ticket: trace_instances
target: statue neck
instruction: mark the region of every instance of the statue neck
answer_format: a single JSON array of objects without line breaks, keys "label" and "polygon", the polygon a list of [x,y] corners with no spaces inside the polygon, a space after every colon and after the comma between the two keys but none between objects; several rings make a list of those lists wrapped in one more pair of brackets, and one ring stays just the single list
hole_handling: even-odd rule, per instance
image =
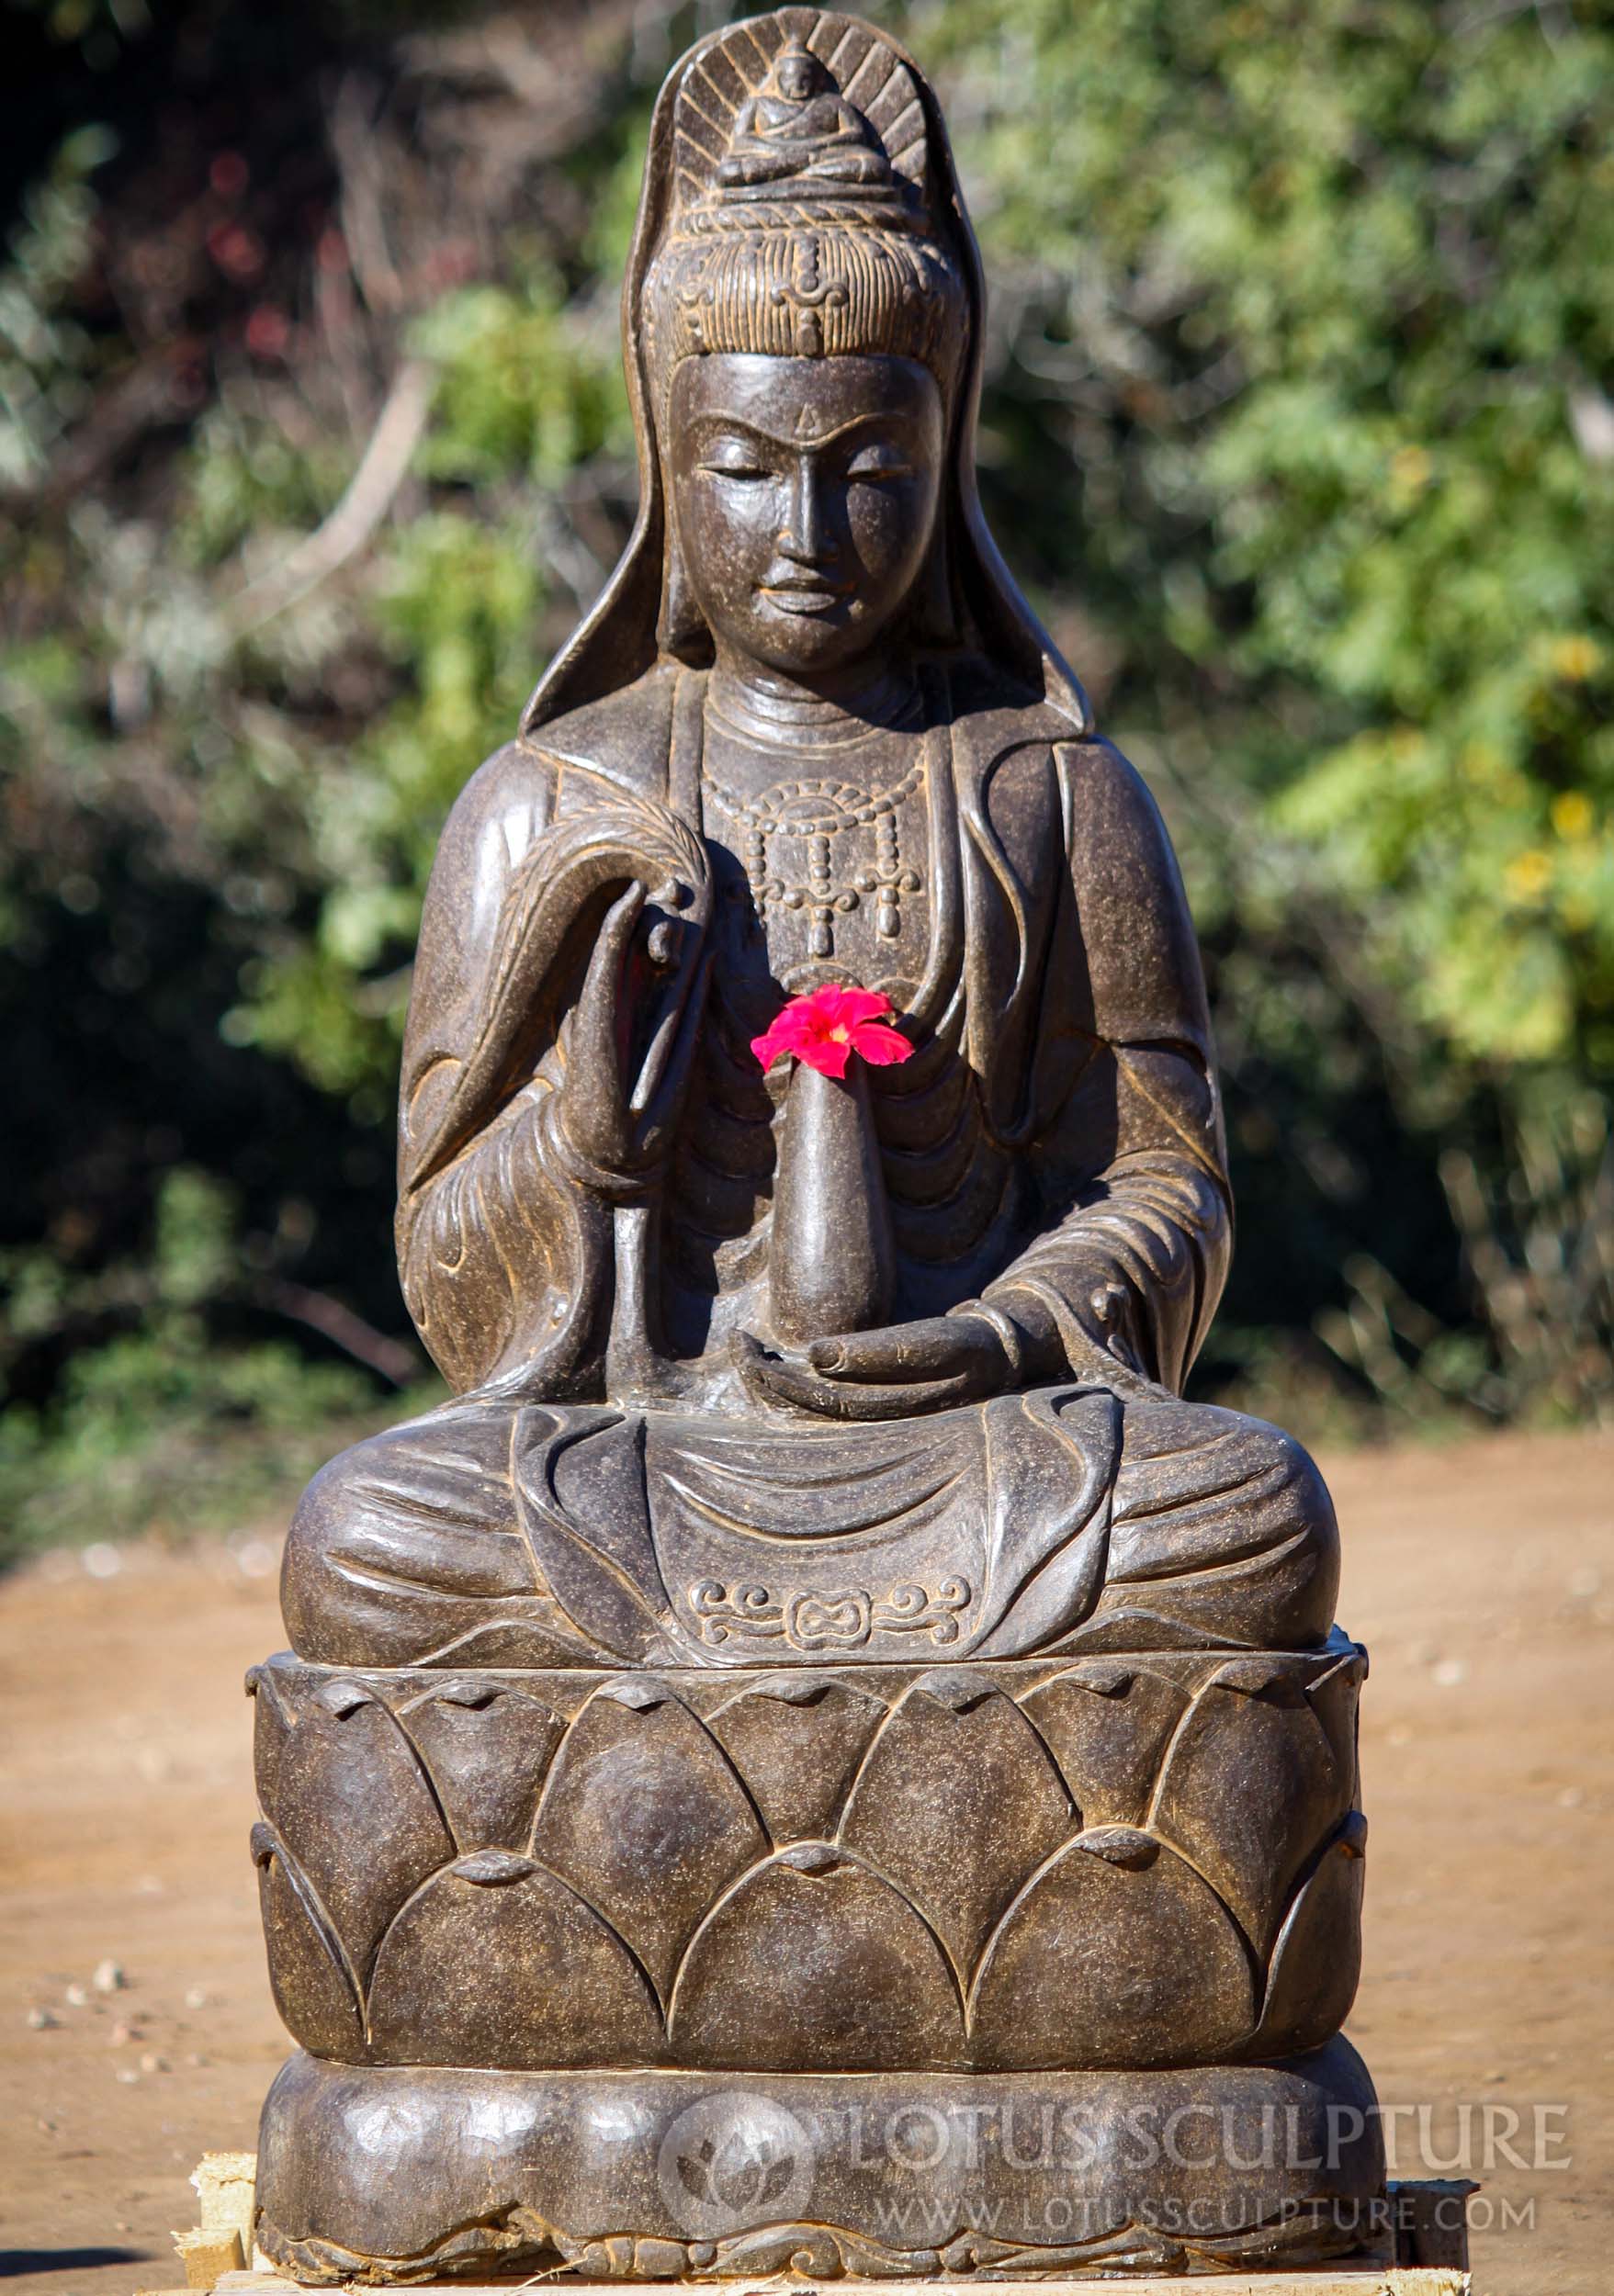
[{"label": "statue neck", "polygon": [[712,670],[707,690],[709,705],[731,728],[762,747],[806,745],[857,737],[895,727],[912,715],[919,690],[910,666],[905,661],[875,670],[863,665],[844,681],[806,683],[721,654]]}]

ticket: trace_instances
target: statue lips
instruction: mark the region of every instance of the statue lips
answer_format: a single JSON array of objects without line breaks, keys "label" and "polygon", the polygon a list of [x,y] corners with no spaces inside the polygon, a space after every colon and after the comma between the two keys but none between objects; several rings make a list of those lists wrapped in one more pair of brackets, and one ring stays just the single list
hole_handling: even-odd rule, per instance
[{"label": "statue lips", "polygon": [[818,613],[828,612],[852,594],[855,585],[849,580],[834,580],[829,577],[800,573],[772,577],[758,585],[758,594],[782,612],[796,615]]}]

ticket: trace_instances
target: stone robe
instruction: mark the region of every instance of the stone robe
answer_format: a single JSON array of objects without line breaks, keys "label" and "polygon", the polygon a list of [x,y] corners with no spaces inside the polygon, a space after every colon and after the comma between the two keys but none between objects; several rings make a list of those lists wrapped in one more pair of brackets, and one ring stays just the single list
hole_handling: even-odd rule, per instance
[{"label": "stone robe", "polygon": [[[735,1334],[766,1330],[770,1198],[787,1079],[763,1079],[747,1046],[802,974],[733,888],[746,857],[704,845],[724,808],[702,805],[706,681],[671,663],[500,751],[466,788],[445,833],[426,904],[401,1088],[398,1251],[410,1311],[457,1399],[333,1460],[304,1499],[287,1554],[286,1617],[299,1653],[344,1664],[701,1664],[1018,1656],[1071,1648],[1313,1647],[1327,1635],[1337,1572],[1332,1508],[1305,1453],[1264,1424],[1178,1399],[1225,1276],[1231,1217],[1202,977],[1174,861],[1155,805],[1123,758],[977,663],[924,683],[919,892],[901,945],[859,944],[861,985],[888,988],[917,1048],[908,1064],[871,1074],[872,1103],[897,1254],[892,1322],[980,1307],[1059,1333],[1067,1376],[962,1408],[855,1425],[757,1408],[734,1369]],[[715,955],[694,1074],[669,1157],[629,1187],[581,1164],[564,1124],[570,1019],[604,903],[628,875],[685,879],[690,977],[704,947]],[[1114,1359],[1094,1349],[1094,1289],[1112,1298]]]}]

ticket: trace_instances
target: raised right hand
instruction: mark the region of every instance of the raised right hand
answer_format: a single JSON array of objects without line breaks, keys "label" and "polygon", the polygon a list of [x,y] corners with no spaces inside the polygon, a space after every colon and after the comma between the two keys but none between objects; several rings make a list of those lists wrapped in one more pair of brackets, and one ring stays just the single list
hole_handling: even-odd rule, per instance
[{"label": "raised right hand", "polygon": [[650,894],[643,881],[636,878],[605,914],[567,1033],[567,1069],[561,1091],[561,1115],[567,1135],[581,1158],[608,1175],[628,1179],[653,1165],[665,1152],[676,1126],[695,1049],[711,962],[700,929],[674,916],[655,917],[647,939],[651,972],[647,1049],[634,1076],[625,1074],[626,1052],[638,1032],[627,1003],[630,958]]}]

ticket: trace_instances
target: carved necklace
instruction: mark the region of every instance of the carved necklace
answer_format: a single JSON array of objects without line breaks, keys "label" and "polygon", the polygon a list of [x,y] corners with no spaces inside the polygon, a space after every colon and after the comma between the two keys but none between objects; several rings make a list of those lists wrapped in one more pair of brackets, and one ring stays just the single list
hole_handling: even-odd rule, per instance
[{"label": "carved necklace", "polygon": [[[791,778],[773,784],[753,797],[743,796],[706,771],[706,791],[737,825],[737,839],[757,915],[765,923],[767,907],[808,912],[808,955],[818,960],[834,955],[834,918],[856,910],[871,894],[875,900],[875,931],[882,939],[894,940],[901,933],[900,895],[923,890],[920,872],[902,859],[898,806],[920,786],[925,773],[921,756],[894,782],[869,790],[836,776]],[[860,855],[854,831],[872,829],[873,852]]]}]

